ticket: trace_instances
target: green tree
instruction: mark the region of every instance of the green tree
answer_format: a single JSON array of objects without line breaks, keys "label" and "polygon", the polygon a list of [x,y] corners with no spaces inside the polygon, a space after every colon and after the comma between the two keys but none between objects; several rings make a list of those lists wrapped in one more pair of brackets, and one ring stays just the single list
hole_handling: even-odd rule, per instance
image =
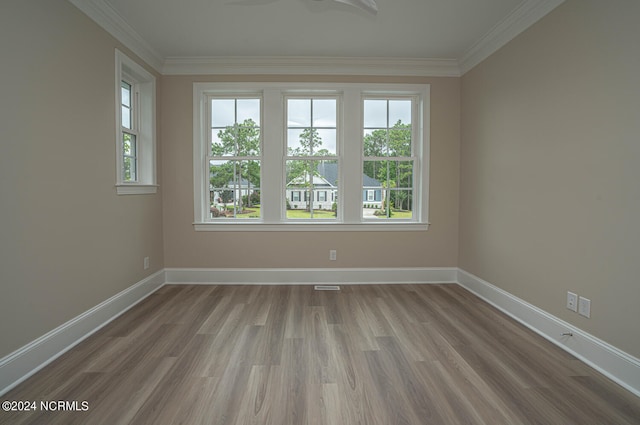
[{"label": "green tree", "polygon": [[[295,181],[296,186],[303,188],[305,195],[306,209],[313,214],[312,209],[313,177],[319,175],[318,170],[319,161],[309,160],[291,160],[287,162],[287,182]],[[322,149],[322,139],[315,128],[306,128],[301,133],[299,137],[299,146],[295,148],[289,148],[289,156],[329,156],[330,152],[326,149]]]},{"label": "green tree", "polygon": [[363,149],[365,158],[362,171],[367,175],[380,181],[385,189],[385,207],[389,210],[392,202],[394,207],[398,209],[410,209],[412,198],[409,191],[396,190],[390,191],[391,188],[411,187],[413,168],[411,161],[389,160],[376,160],[366,161],[366,157],[411,157],[411,124],[405,124],[398,120],[392,128],[376,130],[365,136]]}]

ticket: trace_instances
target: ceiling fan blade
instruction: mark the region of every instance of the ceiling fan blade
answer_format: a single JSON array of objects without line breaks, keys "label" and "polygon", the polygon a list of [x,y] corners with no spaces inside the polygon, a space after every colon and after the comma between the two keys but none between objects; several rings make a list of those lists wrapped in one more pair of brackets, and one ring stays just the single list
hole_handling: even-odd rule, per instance
[{"label": "ceiling fan blade", "polygon": [[375,0],[334,0],[334,1],[360,8],[374,14],[377,14],[378,10],[377,4],[376,4]]},{"label": "ceiling fan blade", "polygon": [[227,2],[226,3],[226,4],[231,5],[264,5],[276,2],[277,0],[232,0]]}]

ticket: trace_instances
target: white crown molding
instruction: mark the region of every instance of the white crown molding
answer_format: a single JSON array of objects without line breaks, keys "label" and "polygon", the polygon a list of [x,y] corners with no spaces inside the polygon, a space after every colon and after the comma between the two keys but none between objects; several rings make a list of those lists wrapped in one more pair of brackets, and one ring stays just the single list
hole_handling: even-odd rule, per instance
[{"label": "white crown molding", "polygon": [[76,317],[72,319],[10,354],[0,359],[0,395],[4,394],[37,372],[70,349],[116,318],[164,285],[165,277],[164,270],[160,270]]},{"label": "white crown molding", "polygon": [[521,5],[495,26],[491,30],[472,45],[463,55],[459,60],[459,64],[461,75],[463,75],[477,65],[539,20],[565,1],[566,0],[524,0]]},{"label": "white crown molding", "polygon": [[313,75],[354,75],[377,76],[411,76],[434,77],[457,77],[461,75],[457,60],[451,59],[384,58],[333,57],[170,57],[165,59],[162,71],[162,75],[213,75],[228,74]]},{"label": "white crown molding", "polygon": [[[463,270],[458,269],[457,278],[458,283],[463,287],[562,349],[568,352],[636,395],[640,397],[640,360],[621,350],[521,299]],[[570,332],[572,336],[562,335]]]},{"label": "white crown molding", "polygon": [[163,61],[163,57],[145,40],[110,6],[103,0],[68,0],[110,34],[143,60],[157,72],[161,72]]},{"label": "white crown molding", "polygon": [[334,57],[170,57],[164,58],[125,21],[116,11],[103,0],[68,0],[162,75],[220,75],[224,74],[311,75],[409,76],[434,77],[459,77],[471,69],[565,1],[563,0],[524,0],[522,4],[477,41],[459,59],[383,58]]},{"label": "white crown molding", "polygon": [[166,268],[166,284],[232,284],[293,285],[328,284],[366,284],[455,283],[457,268],[310,268],[222,268],[218,269],[198,268],[191,269],[185,268]]}]

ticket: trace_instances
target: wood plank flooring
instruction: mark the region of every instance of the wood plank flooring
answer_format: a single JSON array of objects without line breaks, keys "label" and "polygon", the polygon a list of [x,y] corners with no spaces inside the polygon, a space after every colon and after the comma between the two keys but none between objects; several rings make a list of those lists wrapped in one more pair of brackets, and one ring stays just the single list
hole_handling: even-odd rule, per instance
[{"label": "wood plank flooring", "polygon": [[167,285],[4,396],[0,400],[65,401],[88,401],[88,411],[0,412],[1,424],[205,424],[226,425],[267,424],[281,425],[506,424],[640,424],[640,400],[568,354],[529,331],[457,285],[379,285],[343,286],[341,291],[314,291],[312,286],[227,286]]}]

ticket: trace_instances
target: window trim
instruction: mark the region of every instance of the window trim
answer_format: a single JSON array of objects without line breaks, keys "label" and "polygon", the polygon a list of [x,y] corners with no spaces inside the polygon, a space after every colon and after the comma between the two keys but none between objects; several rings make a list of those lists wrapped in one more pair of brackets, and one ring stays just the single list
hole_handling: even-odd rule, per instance
[{"label": "window trim", "polygon": [[[193,128],[194,230],[199,231],[416,231],[428,229],[430,117],[430,84],[330,83],[227,83],[195,82],[193,86]],[[206,97],[210,94],[236,96],[262,93],[262,116],[263,170],[273,166],[280,167],[280,171],[264,173],[261,183],[261,196],[265,199],[275,199],[276,206],[267,211],[263,208],[260,222],[254,219],[250,222],[239,220],[207,221],[205,204],[208,187],[204,182],[208,172],[204,159],[207,151],[205,129]],[[357,125],[343,126],[338,131],[340,140],[354,140],[358,143],[342,143],[343,151],[338,153],[341,159],[338,172],[344,185],[338,195],[339,221],[286,220],[285,159],[286,106],[285,99],[291,95],[313,96],[336,95],[342,98],[338,120],[343,123],[356,121]],[[362,216],[362,178],[363,105],[364,99],[373,96],[417,96],[415,130],[420,139],[416,143],[416,155],[419,164],[414,188],[420,199],[415,205],[416,212],[411,220],[364,220]],[[345,200],[345,193],[360,194]],[[346,162],[360,166],[346,166]],[[268,125],[269,121],[280,124]]]},{"label": "window trim", "polygon": [[[420,123],[420,110],[421,104],[419,95],[399,95],[395,93],[389,93],[385,94],[368,94],[363,97],[363,102],[367,100],[382,100],[386,101],[387,122],[385,130],[388,131],[392,129],[391,124],[388,119],[389,109],[389,101],[398,100],[409,100],[416,105],[416,109],[412,107],[411,128],[411,154],[407,156],[365,156],[363,151],[362,160],[362,165],[366,161],[400,161],[413,163],[413,177],[411,187],[407,190],[420,193],[419,188],[421,183],[424,179],[420,178],[422,161],[422,147],[419,142],[421,138]],[[419,217],[416,217],[414,213],[410,219],[400,219],[388,217],[384,218],[366,218],[362,217],[363,221],[371,221],[384,220],[388,222],[408,222],[419,221]],[[390,188],[386,190],[391,192],[405,190],[403,189],[392,189]],[[371,129],[364,126],[364,118],[363,121],[362,130]],[[417,214],[420,214],[420,204],[419,202]],[[363,189],[368,189],[363,183]],[[364,144],[364,136],[361,144]]]},{"label": "window trim", "polygon": [[[115,96],[116,112],[116,191],[117,195],[153,194],[157,192],[156,157],[156,83],[153,75],[133,60],[119,50],[115,48],[115,84],[116,92]],[[126,132],[136,135],[136,181],[128,181],[124,179],[124,166],[123,135],[126,130],[122,125],[121,107],[122,103],[121,84],[122,80],[131,85],[132,99],[132,125],[134,132],[130,130]]]},{"label": "window trim", "polygon": [[[283,110],[285,122],[284,128],[285,136],[283,143],[284,154],[283,165],[285,169],[284,174],[286,175],[286,167],[287,161],[297,160],[306,161],[313,161],[328,160],[335,161],[338,165],[338,176],[340,176],[340,168],[343,161],[342,149],[343,119],[341,108],[343,101],[341,92],[333,89],[327,90],[319,90],[315,91],[311,90],[301,91],[284,90],[281,95],[283,100]],[[290,99],[309,99],[313,100],[322,99],[328,99],[335,100],[336,104],[336,150],[334,154],[326,156],[317,156],[312,154],[304,155],[292,155],[288,152],[289,142],[288,132],[291,128],[288,124],[288,111]],[[284,215],[281,218],[281,222],[292,223],[315,223],[319,222],[340,223],[341,212],[340,210],[335,218],[287,218],[285,209]],[[318,189],[310,188],[312,189],[300,189],[303,194],[303,198],[300,202],[308,203],[312,206],[318,202],[315,198]],[[285,176],[285,180],[283,188],[286,199],[287,182]],[[308,128],[316,129],[321,128],[312,125]],[[311,113],[313,114],[313,107],[311,107]],[[311,119],[313,122],[313,115]]]}]

